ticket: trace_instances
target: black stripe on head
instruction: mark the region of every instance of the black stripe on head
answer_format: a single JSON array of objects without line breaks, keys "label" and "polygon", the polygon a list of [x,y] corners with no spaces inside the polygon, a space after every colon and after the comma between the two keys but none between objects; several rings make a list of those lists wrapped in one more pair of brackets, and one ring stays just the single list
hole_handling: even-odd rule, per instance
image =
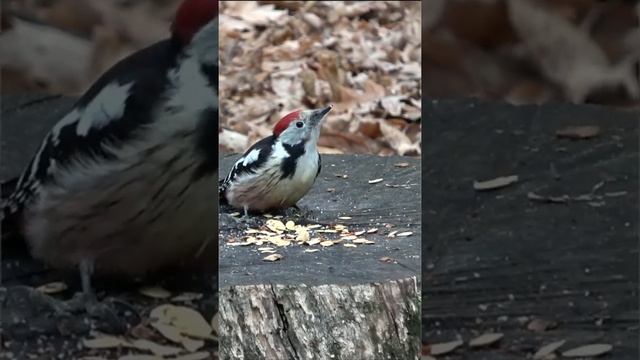
[{"label": "black stripe on head", "polygon": [[217,171],[218,167],[218,108],[209,108],[202,113],[202,114],[196,130],[196,150],[202,157],[193,174],[193,179],[196,180],[206,176],[212,175]]},{"label": "black stripe on head", "polygon": [[212,65],[202,64],[201,66],[201,70],[202,72],[208,80],[209,85],[215,88],[217,94],[218,92],[218,66],[216,65]]},{"label": "black stripe on head", "polygon": [[299,158],[305,153],[305,142],[301,142],[295,145],[283,144],[282,145],[289,155],[283,162],[281,166],[282,172],[281,179],[292,178],[295,172],[297,163]]}]

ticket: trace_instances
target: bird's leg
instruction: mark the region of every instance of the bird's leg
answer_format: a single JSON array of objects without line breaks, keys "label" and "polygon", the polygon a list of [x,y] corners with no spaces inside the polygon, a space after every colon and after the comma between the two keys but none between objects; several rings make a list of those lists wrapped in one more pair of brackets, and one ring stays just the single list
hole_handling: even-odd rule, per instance
[{"label": "bird's leg", "polygon": [[245,219],[248,218],[248,206],[246,205],[243,206],[244,212],[244,217]]},{"label": "bird's leg", "polygon": [[83,295],[88,298],[92,296],[91,281],[91,276],[94,270],[94,264],[92,260],[86,259],[81,259],[79,266],[81,278],[82,288]]}]

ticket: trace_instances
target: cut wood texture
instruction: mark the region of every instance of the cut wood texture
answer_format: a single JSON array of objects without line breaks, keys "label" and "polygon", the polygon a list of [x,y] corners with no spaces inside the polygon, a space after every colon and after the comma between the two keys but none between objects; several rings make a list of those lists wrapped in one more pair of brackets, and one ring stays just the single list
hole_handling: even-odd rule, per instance
[{"label": "cut wood texture", "polygon": [[[639,171],[638,112],[591,105],[549,104],[540,106],[513,106],[502,103],[471,100],[426,100],[424,113],[429,114],[429,130],[425,132],[424,167],[424,222],[431,224],[423,245],[423,339],[428,345],[462,339],[467,343],[481,334],[504,333],[499,342],[477,349],[459,349],[446,356],[452,360],[513,360],[530,358],[544,346],[566,339],[566,344],[550,351],[554,357],[577,347],[593,344],[612,344],[595,349],[611,351],[610,359],[638,360],[638,218],[638,177]],[[520,180],[510,186],[483,192],[471,190],[470,184],[475,180],[492,179],[517,173]],[[586,127],[599,128],[599,135],[577,140],[557,137],[557,130]]]},{"label": "cut wood texture", "polygon": [[[420,196],[420,161],[412,158],[345,155],[324,155],[322,171],[313,188],[298,204],[307,213],[306,222],[284,212],[280,220],[292,229],[299,224],[306,225],[310,239],[306,241],[294,240],[295,232],[283,228],[278,236],[292,241],[274,240],[259,244],[253,243],[269,219],[259,215],[239,220],[225,212],[220,215],[220,359],[419,359],[420,341]],[[221,158],[221,176],[225,175],[237,156]],[[274,262],[264,261],[264,257],[275,253],[283,256]],[[399,162],[409,163],[405,168],[394,167]],[[372,184],[368,181],[377,177],[385,180]],[[386,257],[394,260],[387,263],[379,260]],[[229,245],[239,242],[242,246]]]}]

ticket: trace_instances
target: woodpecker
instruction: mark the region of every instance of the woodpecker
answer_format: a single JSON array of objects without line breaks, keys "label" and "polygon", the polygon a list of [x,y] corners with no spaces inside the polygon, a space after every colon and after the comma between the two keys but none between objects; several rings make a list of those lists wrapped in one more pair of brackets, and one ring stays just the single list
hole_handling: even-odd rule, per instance
[{"label": "woodpecker", "polygon": [[80,268],[83,292],[91,294],[90,276],[94,272],[127,275],[141,275],[164,266],[173,265],[196,254],[216,232],[214,221],[217,211],[216,185],[217,181],[218,79],[218,4],[216,0],[185,0],[178,9],[172,24],[170,37],[133,54],[116,64],[100,77],[46,135],[38,150],[18,180],[15,189],[3,205],[3,229],[9,219],[15,222],[34,257],[56,268]]},{"label": "woodpecker", "polygon": [[329,106],[321,109],[291,112],[277,122],[271,135],[259,141],[249,148],[236,162],[225,179],[219,183],[220,202],[245,211],[243,215],[247,216],[249,211],[264,211],[276,209],[283,209],[293,206],[310,190],[321,169],[321,158],[317,148],[317,144],[323,120],[333,107]]}]

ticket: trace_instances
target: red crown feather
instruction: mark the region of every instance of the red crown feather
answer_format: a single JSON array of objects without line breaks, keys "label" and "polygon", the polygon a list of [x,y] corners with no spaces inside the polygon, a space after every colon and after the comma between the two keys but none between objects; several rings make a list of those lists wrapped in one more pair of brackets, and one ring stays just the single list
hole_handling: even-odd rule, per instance
[{"label": "red crown feather", "polygon": [[278,136],[288,127],[291,122],[299,118],[299,116],[301,112],[301,110],[296,110],[286,115],[281,119],[278,121],[274,127],[273,132],[274,136]]},{"label": "red crown feather", "polygon": [[173,34],[184,43],[190,42],[193,36],[205,25],[218,15],[218,0],[185,0],[178,9],[173,23],[171,29]]}]

